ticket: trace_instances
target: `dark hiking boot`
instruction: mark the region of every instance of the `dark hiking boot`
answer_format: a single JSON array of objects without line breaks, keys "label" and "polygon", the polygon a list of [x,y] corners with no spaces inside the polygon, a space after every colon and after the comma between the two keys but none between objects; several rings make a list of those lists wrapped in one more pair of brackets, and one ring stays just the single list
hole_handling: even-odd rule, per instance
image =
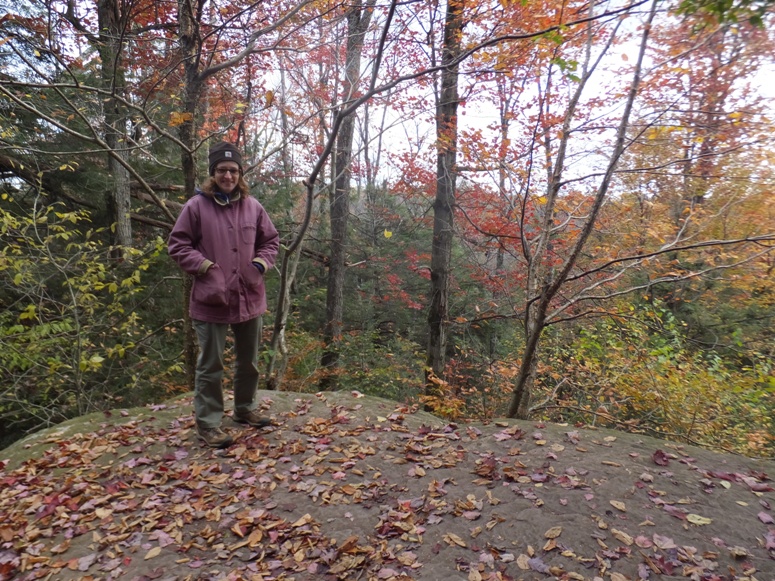
[{"label": "dark hiking boot", "polygon": [[263,428],[271,425],[272,421],[268,417],[260,415],[257,410],[252,410],[247,413],[238,415],[236,413],[232,416],[235,422],[249,425],[256,428]]},{"label": "dark hiking boot", "polygon": [[205,428],[197,426],[197,434],[200,440],[202,440],[207,446],[215,448],[224,448],[230,446],[233,442],[233,438],[219,427],[213,428]]}]

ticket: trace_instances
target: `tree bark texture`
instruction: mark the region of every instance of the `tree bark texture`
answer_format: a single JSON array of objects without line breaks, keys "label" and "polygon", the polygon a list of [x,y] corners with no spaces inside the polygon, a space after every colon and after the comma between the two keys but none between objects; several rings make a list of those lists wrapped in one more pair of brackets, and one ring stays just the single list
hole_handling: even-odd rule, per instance
[{"label": "tree bark texture", "polygon": [[[330,194],[330,220],[331,238],[326,307],[326,323],[324,329],[324,339],[325,347],[321,360],[321,366],[325,369],[332,371],[338,364],[339,355],[338,351],[342,333],[343,311],[343,292],[345,279],[347,243],[347,230],[350,207],[349,201],[351,178],[351,167],[355,122],[356,118],[354,112],[342,118],[334,156],[334,185]],[[343,90],[346,99],[353,98],[359,85],[362,52],[365,34],[371,19],[374,0],[370,0],[365,6],[354,6],[348,14],[345,80]],[[336,373],[326,373],[321,382],[321,389],[333,389],[336,384]]]},{"label": "tree bark texture", "polygon": [[124,17],[118,0],[99,0],[97,4],[99,29],[98,49],[102,65],[101,73],[104,88],[110,91],[113,96],[104,102],[104,121],[105,141],[109,149],[107,162],[109,174],[112,178],[112,187],[105,195],[106,206],[109,218],[115,226],[114,239],[114,257],[124,256],[122,249],[132,246],[130,179],[126,166],[128,159],[127,122],[128,117],[126,108],[118,98],[125,95],[125,76],[123,68],[122,55],[125,31]]},{"label": "tree bark texture", "polygon": [[437,105],[437,171],[436,194],[433,206],[434,218],[431,265],[430,307],[428,316],[429,334],[426,364],[426,395],[438,395],[437,384],[431,381],[434,377],[443,378],[446,361],[447,331],[449,311],[448,305],[450,269],[454,223],[457,169],[456,165],[457,149],[458,69],[457,59],[460,53],[462,36],[464,0],[449,0],[445,20],[442,51],[442,65],[440,95]]},{"label": "tree bark texture", "polygon": [[[193,196],[196,187],[197,175],[195,155],[196,145],[196,131],[195,120],[199,118],[198,114],[205,84],[199,72],[201,49],[201,41],[199,33],[199,1],[191,2],[179,0],[178,4],[179,24],[179,41],[180,59],[184,72],[184,111],[186,115],[179,128],[179,135],[181,142],[185,147],[181,147],[181,164],[186,197]],[[189,305],[191,282],[190,277],[186,277],[184,288],[184,358],[188,388],[194,390],[194,375],[198,353],[198,345],[189,314]]]}]

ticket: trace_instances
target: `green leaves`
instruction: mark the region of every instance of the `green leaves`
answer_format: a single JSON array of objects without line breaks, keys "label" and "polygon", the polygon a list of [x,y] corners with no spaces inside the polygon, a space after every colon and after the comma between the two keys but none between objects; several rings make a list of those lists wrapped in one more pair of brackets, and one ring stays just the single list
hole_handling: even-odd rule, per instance
[{"label": "green leaves", "polygon": [[[93,228],[89,213],[65,211],[60,207],[48,207],[25,215],[12,213],[0,206],[0,294],[5,308],[0,315],[0,367],[3,371],[0,398],[9,403],[0,408],[0,425],[18,433],[113,403],[112,397],[150,372],[164,373],[165,361],[142,361],[141,339],[152,335],[137,312],[137,304],[146,292],[145,279],[154,263],[163,260],[163,242],[155,237],[142,249],[126,249],[122,262],[110,262],[105,259],[110,255],[107,228]],[[7,434],[1,429],[0,440]],[[34,415],[27,410],[40,410]]]},{"label": "green leaves", "polygon": [[733,23],[746,21],[750,24],[760,28],[764,26],[763,17],[769,8],[775,3],[771,0],[683,0],[679,6],[678,13],[687,15],[708,14],[721,23]]}]

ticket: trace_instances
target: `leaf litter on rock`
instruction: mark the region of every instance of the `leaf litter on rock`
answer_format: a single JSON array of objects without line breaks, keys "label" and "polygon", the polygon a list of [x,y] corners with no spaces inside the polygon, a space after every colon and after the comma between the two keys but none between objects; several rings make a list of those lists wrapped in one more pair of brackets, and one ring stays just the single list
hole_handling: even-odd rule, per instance
[{"label": "leaf litter on rock", "polygon": [[[554,525],[537,532],[540,536],[558,526],[566,532],[564,510],[578,507],[573,493],[589,502],[596,499],[590,488],[620,477],[613,471],[604,479],[592,472],[588,483],[579,467],[562,466],[569,454],[581,451],[560,445],[560,440],[578,446],[584,436],[537,425],[530,445],[521,450],[513,445],[528,432],[511,422],[502,422],[500,432],[472,426],[408,425],[412,409],[365,414],[328,396],[295,399],[292,407],[276,414],[280,427],[268,434],[240,431],[237,446],[223,452],[191,447],[191,418],[179,418],[171,429],[138,422],[101,428],[102,434],[51,440],[48,454],[20,471],[0,473],[3,483],[24,491],[15,504],[0,496],[3,524],[0,529],[0,569],[32,579],[45,571],[102,568],[111,579],[136,569],[148,554],[148,566],[171,549],[180,579],[202,570],[242,571],[246,574],[278,577],[305,574],[333,578],[437,579],[428,567],[436,554],[463,552],[447,562],[464,564],[470,574],[519,578],[519,571],[570,578],[630,574],[673,575],[686,569],[697,575],[710,570],[717,557],[706,558],[670,537],[674,526],[657,518],[662,535],[638,535],[622,526],[599,529],[608,536],[587,542],[580,527],[560,544],[557,537],[543,541],[542,550],[531,549],[542,544],[512,524],[514,516],[527,505],[542,512],[542,521]],[[629,499],[626,508],[643,527],[651,505],[699,530],[716,524],[691,522],[704,511],[688,512],[679,508],[683,495],[671,500],[642,478],[641,504]],[[693,456],[686,455],[684,464],[700,478],[739,486],[756,495],[772,490],[762,471],[700,472]],[[744,546],[738,541],[729,543],[729,559],[744,559],[760,550],[771,559],[775,541],[757,509],[750,517],[760,528],[761,546]],[[325,532],[330,524],[354,523],[352,518],[326,519],[323,514],[353,515],[357,508],[356,522],[370,522],[371,526],[338,540]],[[63,542],[96,532],[101,526],[108,529],[85,554],[69,556],[76,549]],[[505,559],[480,559],[481,548],[497,545],[499,538],[515,544]],[[637,461],[640,455],[629,453],[604,462],[602,470],[621,470],[625,458]],[[609,459],[625,437],[610,436],[600,439]],[[79,488],[58,478],[75,469],[86,483]],[[400,460],[415,468],[412,480],[389,467]],[[504,510],[491,515],[493,492],[502,488],[512,495],[496,497]],[[443,546],[430,542],[431,527],[439,527],[447,541]],[[150,452],[146,443],[164,439],[163,452]],[[474,445],[490,441],[490,450],[477,452]],[[470,522],[484,517],[474,537]],[[24,538],[28,550],[14,543],[17,538]],[[623,501],[603,496],[600,501]]]}]

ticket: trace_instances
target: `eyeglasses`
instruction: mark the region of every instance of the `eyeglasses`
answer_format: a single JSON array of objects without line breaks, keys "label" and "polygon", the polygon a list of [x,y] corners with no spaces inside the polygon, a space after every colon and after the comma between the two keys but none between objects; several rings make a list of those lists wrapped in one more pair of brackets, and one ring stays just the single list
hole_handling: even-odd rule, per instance
[{"label": "eyeglasses", "polygon": [[216,168],[215,173],[219,175],[224,175],[228,173],[235,176],[239,174],[240,170],[237,168],[238,169],[224,168]]}]

